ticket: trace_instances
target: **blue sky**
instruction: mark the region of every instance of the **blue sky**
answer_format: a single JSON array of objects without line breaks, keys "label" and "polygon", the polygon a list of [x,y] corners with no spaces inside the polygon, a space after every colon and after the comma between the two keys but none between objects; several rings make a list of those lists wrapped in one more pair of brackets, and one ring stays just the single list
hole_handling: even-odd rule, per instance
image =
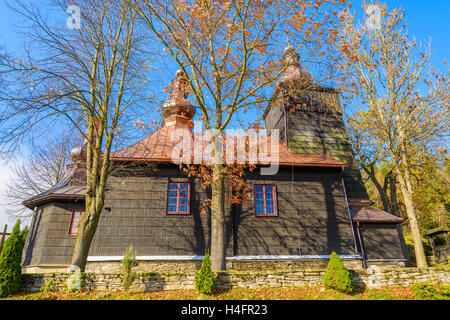
[{"label": "blue sky", "polygon": [[[431,47],[432,51],[431,58],[431,63],[438,68],[442,68],[444,59],[450,60],[450,1],[444,0],[388,0],[381,3],[386,3],[389,9],[400,7],[406,12],[406,16],[409,32],[418,41],[422,41],[431,39]],[[362,1],[352,1],[354,9],[359,9]]]},{"label": "blue sky", "polygon": [[[431,37],[432,41],[432,63],[441,68],[444,58],[450,58],[450,25],[449,21],[450,11],[450,1],[444,0],[430,0],[426,1],[420,0],[388,0],[383,2],[390,8],[401,6],[406,11],[408,24],[411,35],[415,36],[417,40],[425,40]],[[14,32],[12,24],[18,21],[14,13],[7,7],[6,2],[14,3],[13,1],[0,0],[0,44],[7,47],[8,51],[15,52],[22,47],[22,39]],[[353,8],[360,10],[361,0],[352,1]]]},{"label": "blue sky", "polygon": [[[443,63],[444,59],[450,60],[450,24],[449,20],[450,12],[450,1],[442,0],[431,0],[427,1],[413,0],[389,0],[383,2],[388,5],[389,9],[400,6],[406,11],[407,17],[407,21],[410,35],[415,37],[417,41],[427,40],[431,39],[431,46],[432,50],[431,63],[436,66],[438,70],[443,68]],[[6,4],[6,0],[0,0],[0,45],[6,48],[8,52],[15,54],[20,53],[23,46],[23,39],[14,30],[14,24],[19,22],[15,14]],[[0,160],[0,195],[4,190],[4,182],[10,173],[9,168],[11,164],[5,163]],[[13,222],[8,220],[3,211],[0,204],[0,228],[3,229],[3,224],[8,223],[12,229]],[[352,1],[354,10],[361,11],[360,6],[362,1]],[[8,0],[12,3],[14,1]]]}]

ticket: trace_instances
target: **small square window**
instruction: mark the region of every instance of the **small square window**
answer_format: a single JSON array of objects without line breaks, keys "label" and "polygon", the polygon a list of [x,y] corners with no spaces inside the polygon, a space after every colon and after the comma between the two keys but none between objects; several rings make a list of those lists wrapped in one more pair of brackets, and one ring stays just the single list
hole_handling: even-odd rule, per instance
[{"label": "small square window", "polygon": [[72,211],[71,221],[70,223],[68,235],[75,235],[77,234],[78,226],[79,219],[81,215],[84,211],[79,210],[76,210]]},{"label": "small square window", "polygon": [[188,183],[180,183],[170,182],[168,188],[167,212],[167,214],[189,214],[190,184]]},{"label": "small square window", "polygon": [[254,185],[255,210],[255,214],[259,216],[277,216],[276,197],[276,187],[272,185]]}]

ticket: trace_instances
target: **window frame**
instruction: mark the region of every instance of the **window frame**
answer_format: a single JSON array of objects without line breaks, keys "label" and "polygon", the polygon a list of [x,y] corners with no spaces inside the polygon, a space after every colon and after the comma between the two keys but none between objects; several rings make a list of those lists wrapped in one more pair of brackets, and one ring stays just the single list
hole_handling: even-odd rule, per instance
[{"label": "window frame", "polygon": [[[253,188],[254,196],[254,208],[255,216],[260,217],[278,217],[277,193],[276,185],[272,184],[254,184]],[[263,202],[264,200],[264,211],[266,212],[267,210],[265,194],[265,186],[269,186],[273,188],[272,192],[273,194],[274,213],[273,214],[263,213],[257,213],[256,210],[256,187],[258,186],[262,186],[264,191],[263,193],[264,195]]]},{"label": "window frame", "polygon": [[[166,215],[180,215],[184,216],[192,214],[191,213],[190,207],[191,191],[191,186],[190,182],[182,181],[169,181],[167,185],[167,189],[166,210]],[[170,196],[169,198],[170,190],[170,184],[177,184],[179,185],[184,184],[188,186],[187,193],[188,191],[187,200],[188,200],[187,205],[187,212],[173,211],[169,211],[169,202]],[[178,211],[180,206],[179,200],[180,198],[180,193],[178,193],[182,190],[178,186],[177,193],[178,191],[177,198],[177,202],[176,207]]]},{"label": "window frame", "polygon": [[81,216],[85,211],[86,210],[72,210],[72,212],[69,226],[68,235],[75,236],[77,235],[78,230],[78,226],[76,226],[77,228],[76,232],[73,231],[73,225],[75,214],[76,213],[80,213],[79,217],[78,218],[78,223]]}]

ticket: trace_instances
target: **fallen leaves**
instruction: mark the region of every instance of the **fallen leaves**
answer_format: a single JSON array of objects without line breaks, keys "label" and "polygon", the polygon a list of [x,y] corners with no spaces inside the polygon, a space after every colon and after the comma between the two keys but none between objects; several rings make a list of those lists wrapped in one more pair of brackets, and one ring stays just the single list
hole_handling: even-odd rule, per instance
[{"label": "fallen leaves", "polygon": [[[322,287],[288,287],[278,288],[274,287],[254,288],[235,288],[227,290],[225,289],[216,290],[212,295],[203,295],[201,299],[208,300],[418,300],[413,291],[410,287],[397,286],[399,287],[384,287],[376,289],[359,289],[353,295],[345,294],[335,290]],[[92,291],[72,292],[62,291],[58,292],[36,293],[18,293],[7,299],[16,300],[198,300],[200,294],[195,290],[166,290],[168,291],[146,292],[130,291],[126,292]]]}]

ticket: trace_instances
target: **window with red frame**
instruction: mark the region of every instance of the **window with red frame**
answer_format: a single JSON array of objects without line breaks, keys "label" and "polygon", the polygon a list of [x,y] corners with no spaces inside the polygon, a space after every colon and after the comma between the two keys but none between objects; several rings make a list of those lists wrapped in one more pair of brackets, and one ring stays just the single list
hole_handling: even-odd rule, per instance
[{"label": "window with red frame", "polygon": [[189,214],[190,184],[188,183],[184,183],[170,182],[168,187],[167,214]]},{"label": "window with red frame", "polygon": [[81,215],[84,211],[77,210],[73,210],[75,211],[72,211],[72,215],[69,230],[69,235],[75,235],[77,234],[78,226],[79,219]]},{"label": "window with red frame", "polygon": [[255,207],[255,211],[256,215],[261,216],[277,216],[276,195],[276,187],[272,185],[254,185]]}]

